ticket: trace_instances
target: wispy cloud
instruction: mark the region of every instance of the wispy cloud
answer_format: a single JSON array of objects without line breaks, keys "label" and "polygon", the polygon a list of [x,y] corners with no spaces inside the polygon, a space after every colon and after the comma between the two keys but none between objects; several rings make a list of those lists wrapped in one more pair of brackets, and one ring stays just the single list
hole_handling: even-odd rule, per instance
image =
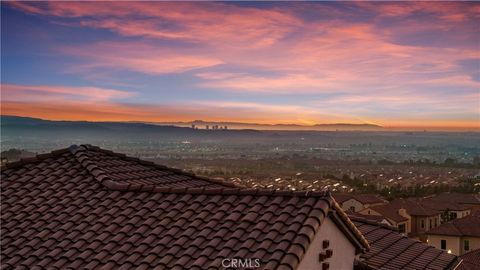
[{"label": "wispy cloud", "polygon": [[[473,3],[437,2],[419,2],[409,3],[393,2],[375,3],[361,2],[326,4],[314,3],[263,5],[212,2],[206,3],[178,2],[30,2],[9,2],[8,5],[28,13],[42,16],[56,23],[63,23],[72,29],[107,30],[114,38],[98,38],[88,43],[54,45],[56,52],[73,60],[66,63],[62,71],[90,78],[101,75],[121,80],[122,76],[155,78],[181,74],[189,83],[190,90],[228,97],[221,101],[203,101],[188,109],[185,115],[212,118],[220,114],[236,120],[241,113],[243,121],[250,117],[264,122],[313,121],[320,122],[353,120],[360,118],[383,123],[408,121],[414,122],[415,113],[421,121],[440,121],[449,117],[458,117],[458,121],[478,119],[480,101],[478,73],[467,69],[462,63],[479,62],[478,45],[480,5]],[[34,90],[23,88],[10,96],[17,95],[16,102],[23,95],[32,101],[56,98],[94,99],[107,103],[112,112],[124,109],[137,117],[156,118],[147,112],[134,106],[110,102],[117,98],[125,98],[132,93],[110,89],[83,90],[74,87],[59,93],[47,87]],[[287,104],[259,103],[255,98],[287,96],[296,96]],[[183,114],[171,106],[168,110],[174,118]],[[182,106],[184,99],[179,93],[175,104]],[[250,101],[232,102],[238,95],[244,100],[250,95]],[[157,87],[142,81],[151,92]],[[153,108],[148,108],[155,112],[164,113]]]},{"label": "wispy cloud", "polygon": [[174,50],[136,42],[100,42],[102,43],[91,44],[73,47],[74,46],[64,47],[59,50],[66,54],[77,57],[82,60],[77,65],[70,67],[69,71],[74,72],[93,72],[96,70],[126,70],[144,73],[154,75],[183,72],[200,68],[210,67],[221,64],[223,62],[213,57],[197,55],[186,52],[181,53]]},{"label": "wispy cloud", "polygon": [[58,102],[69,101],[74,101],[103,102],[118,99],[123,99],[131,97],[136,93],[119,90],[94,87],[80,87],[62,86],[40,85],[27,85],[5,84],[1,84],[2,94],[2,105],[4,101],[12,101],[47,102],[58,101]]}]

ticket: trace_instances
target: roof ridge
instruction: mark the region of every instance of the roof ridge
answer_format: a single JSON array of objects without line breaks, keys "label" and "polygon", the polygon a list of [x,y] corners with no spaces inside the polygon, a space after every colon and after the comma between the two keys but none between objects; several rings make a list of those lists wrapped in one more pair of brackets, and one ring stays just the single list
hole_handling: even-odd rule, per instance
[{"label": "roof ridge", "polygon": [[34,157],[22,158],[18,161],[8,162],[0,166],[1,170],[5,169],[18,168],[28,164],[40,162],[44,160],[49,158],[58,156],[70,152],[70,148],[63,148],[61,149],[53,150],[53,151],[46,153],[40,154],[36,154]]},{"label": "roof ridge", "polygon": [[364,217],[361,217],[347,214],[347,215],[350,219],[350,220],[364,223],[370,225],[378,226],[381,227],[394,231],[398,232],[398,228],[391,226],[387,224],[383,223],[368,219]]},{"label": "roof ridge", "polygon": [[[154,162],[142,160],[138,158],[128,156],[121,153],[116,153],[112,151],[103,149],[97,146],[93,146],[88,144],[79,145],[72,145],[69,150],[83,167],[100,183],[108,189],[122,191],[137,191],[150,192],[198,194],[239,195],[266,196],[283,196],[306,197],[329,197],[334,200],[329,191],[299,191],[267,189],[244,188],[228,182],[195,175],[195,174],[185,172],[181,170],[167,167],[163,165],[155,164]],[[117,156],[132,161],[136,161],[144,165],[148,165],[197,178],[216,184],[220,184],[225,186],[225,188],[186,187],[173,188],[171,187],[162,187],[154,185],[142,184],[131,184],[119,183],[110,178],[107,173],[97,166],[94,162],[89,160],[85,153],[87,151],[97,151],[108,154]]]},{"label": "roof ridge", "polygon": [[123,190],[125,187],[111,179],[106,173],[87,157],[85,153],[89,149],[89,145],[84,145],[76,146],[78,145],[73,145],[68,148],[72,154],[81,165],[92,175],[94,179],[107,188],[113,190]]},{"label": "roof ridge", "polygon": [[[88,144],[84,144],[79,146],[71,146],[77,149],[84,148],[85,150],[101,152],[102,153],[119,157],[122,159],[130,161],[134,161],[146,166],[151,166],[157,168],[177,174],[193,177],[210,182],[213,184],[219,184],[227,187],[234,188],[240,187],[236,185],[236,184],[220,180],[205,177],[196,175],[193,173],[187,172],[180,169],[173,168],[165,166],[166,165],[157,164],[151,161],[147,161],[136,157],[132,157],[122,153],[118,153],[110,150],[103,149],[99,147]],[[146,191],[150,191],[151,189],[150,185],[130,185],[129,189],[137,189]],[[133,186],[138,186],[134,188]]]}]

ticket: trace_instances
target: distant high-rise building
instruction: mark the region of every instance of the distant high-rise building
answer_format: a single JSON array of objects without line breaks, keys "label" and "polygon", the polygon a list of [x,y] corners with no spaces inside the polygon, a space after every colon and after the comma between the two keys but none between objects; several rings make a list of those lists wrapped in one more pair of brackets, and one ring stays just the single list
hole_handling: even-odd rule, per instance
[{"label": "distant high-rise building", "polygon": [[196,127],[195,124],[192,124],[191,127],[193,129],[197,128]]},{"label": "distant high-rise building", "polygon": [[224,129],[225,130],[229,129],[228,128],[225,124]]},{"label": "distant high-rise building", "polygon": [[209,129],[209,125],[206,125],[206,129],[208,130]]}]

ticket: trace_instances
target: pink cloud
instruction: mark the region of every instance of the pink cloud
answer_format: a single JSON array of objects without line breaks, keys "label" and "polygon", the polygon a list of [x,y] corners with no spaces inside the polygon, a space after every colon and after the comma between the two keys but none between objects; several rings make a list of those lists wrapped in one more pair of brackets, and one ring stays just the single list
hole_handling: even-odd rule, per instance
[{"label": "pink cloud", "polygon": [[[364,108],[370,102],[405,110],[413,103],[428,112],[444,113],[449,109],[455,109],[460,114],[471,114],[478,96],[479,83],[463,73],[458,63],[465,59],[478,58],[478,48],[466,43],[469,33],[444,34],[479,17],[479,5],[422,2],[408,3],[380,3],[356,2],[351,4],[372,12],[372,20],[361,22],[340,19],[348,14],[330,7],[323,15],[335,14],[339,20],[305,20],[294,11],[319,8],[318,5],[307,3],[299,7],[281,8],[258,8],[237,6],[223,3],[107,2],[61,2],[35,3],[15,2],[10,4],[27,12],[58,18],[77,18],[78,26],[109,30],[124,37],[135,37],[135,41],[102,42],[60,48],[60,52],[80,59],[81,63],[69,68],[69,72],[78,72],[91,75],[100,72],[125,70],[143,73],[153,76],[190,71],[194,73],[202,90],[227,91],[237,93],[282,94],[340,94],[349,96],[326,99],[320,105],[345,118],[359,111],[352,112],[355,106]],[[236,112],[247,112],[255,116],[275,114],[283,121],[320,119],[322,114],[315,114],[316,107],[301,106],[287,110],[293,117],[270,105],[240,104],[224,103],[236,108]],[[398,37],[412,38],[425,33],[440,33],[450,40],[458,39],[460,46],[445,44],[441,46],[415,45]],[[402,23],[379,25],[378,20],[402,19]],[[411,19],[415,13],[423,13],[429,20]],[[211,103],[205,111],[215,114]],[[351,109],[341,111],[335,107]],[[227,109],[219,111],[228,115]]]},{"label": "pink cloud", "polygon": [[[301,21],[294,16],[275,10],[240,7],[219,3],[196,3],[178,2],[174,3],[164,2],[151,3],[147,2],[50,2],[40,5],[36,3],[12,3],[13,6],[26,12],[57,17],[71,17],[80,18],[80,25],[98,28],[105,28],[125,36],[142,36],[156,38],[181,39],[212,44],[222,44],[223,46],[260,48],[272,45],[279,40]],[[139,18],[138,14],[142,14],[142,18]]]},{"label": "pink cloud", "polygon": [[209,67],[222,64],[222,61],[214,57],[204,56],[187,52],[179,52],[173,49],[159,47],[139,42],[103,42],[99,43],[73,47],[64,47],[59,49],[64,53],[77,57],[86,63],[75,65],[70,71],[85,71],[89,72],[96,69],[104,69],[129,70],[153,75],[182,72],[195,69]]},{"label": "pink cloud", "polygon": [[411,15],[415,13],[421,12],[435,15],[439,18],[448,21],[452,21],[456,22],[461,21],[467,16],[478,16],[479,6],[466,3],[448,1],[440,2],[417,1],[408,3],[400,2],[385,2],[381,3],[365,2],[356,2],[355,4],[360,7],[366,9],[376,12],[379,16],[394,17],[403,17]]},{"label": "pink cloud", "polygon": [[91,102],[102,102],[117,99],[123,99],[131,97],[136,93],[118,90],[94,87],[82,87],[60,86],[38,85],[27,85],[5,84],[1,84],[2,94],[2,101],[49,101],[80,100],[85,100]]}]

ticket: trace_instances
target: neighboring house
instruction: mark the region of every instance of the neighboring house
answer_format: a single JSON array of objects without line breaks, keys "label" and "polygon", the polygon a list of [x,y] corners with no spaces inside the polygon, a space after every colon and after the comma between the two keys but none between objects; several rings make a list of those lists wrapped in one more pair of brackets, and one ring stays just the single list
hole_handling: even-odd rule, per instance
[{"label": "neighboring house", "polygon": [[392,205],[388,204],[382,205],[367,208],[363,210],[359,213],[365,215],[371,216],[369,215],[379,216],[387,220],[390,224],[392,226],[398,229],[399,232],[408,235],[411,231],[411,224],[410,222],[411,218],[407,213],[406,215],[405,209],[398,209]]},{"label": "neighboring house", "polygon": [[480,216],[477,214],[473,214],[466,217],[453,220],[442,225],[427,232],[428,244],[456,255],[461,255],[472,250],[480,248]]},{"label": "neighboring house", "polygon": [[88,145],[75,146],[6,165],[1,172],[1,229],[2,233],[1,262],[2,269],[190,269],[253,268],[268,269],[352,269],[369,246],[366,240],[329,193],[264,190],[240,188],[230,184],[201,177]]},{"label": "neighboring house", "polygon": [[424,198],[419,202],[425,207],[434,210],[440,213],[441,219],[441,224],[457,218],[461,218],[466,216],[470,214],[471,210],[469,206],[462,204],[454,202],[435,199],[429,198]]},{"label": "neighboring house", "polygon": [[420,203],[414,199],[397,199],[390,202],[390,204],[399,209],[405,209],[406,215],[410,216],[410,220],[411,230],[409,236],[412,237],[417,237],[423,241],[425,232],[440,225],[440,214],[439,212],[425,207]]},{"label": "neighboring house", "polygon": [[358,270],[383,269],[389,270],[396,269],[458,269],[462,264],[458,257],[452,254],[434,248],[416,240],[407,237],[400,233],[394,228],[385,224],[381,224],[355,216],[349,216],[352,221],[368,241],[371,247],[369,251],[361,255],[356,268]]},{"label": "neighboring house", "polygon": [[368,208],[373,206],[382,205],[389,202],[374,194],[349,194],[335,193],[333,195],[335,199],[341,206],[345,211],[358,212],[362,211],[363,209]]},{"label": "neighboring house", "polygon": [[437,195],[436,195],[429,198],[430,200],[440,202],[446,202],[458,204],[465,206],[473,212],[476,211],[480,211],[480,194],[476,193],[477,194],[459,193],[442,193]]},{"label": "neighboring house", "polygon": [[425,242],[425,232],[440,225],[440,221],[441,217],[440,212],[426,207],[415,199],[404,199],[402,198],[393,200],[389,204],[371,207],[360,212],[363,214],[381,215],[390,220],[392,220],[392,224],[399,229],[400,232],[408,234],[410,237],[417,238]]},{"label": "neighboring house", "polygon": [[460,256],[460,258],[462,262],[460,266],[457,270],[480,270],[480,249],[476,249],[468,252]]}]

